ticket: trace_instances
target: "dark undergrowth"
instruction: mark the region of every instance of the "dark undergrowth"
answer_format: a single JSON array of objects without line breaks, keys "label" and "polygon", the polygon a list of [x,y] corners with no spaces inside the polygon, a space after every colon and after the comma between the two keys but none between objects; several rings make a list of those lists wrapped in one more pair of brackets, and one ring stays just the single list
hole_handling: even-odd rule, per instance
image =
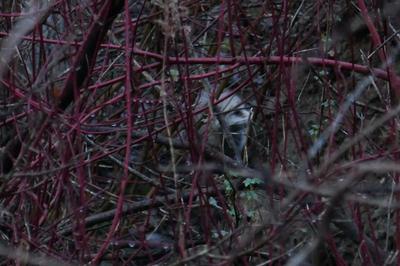
[{"label": "dark undergrowth", "polygon": [[[378,1],[373,0],[299,1],[276,0],[226,1],[131,0],[47,1],[2,0],[0,7],[0,265],[371,265],[394,265],[400,262],[399,160],[400,64],[400,3],[394,0]],[[240,128],[234,129],[230,124],[235,117],[242,117]]]}]

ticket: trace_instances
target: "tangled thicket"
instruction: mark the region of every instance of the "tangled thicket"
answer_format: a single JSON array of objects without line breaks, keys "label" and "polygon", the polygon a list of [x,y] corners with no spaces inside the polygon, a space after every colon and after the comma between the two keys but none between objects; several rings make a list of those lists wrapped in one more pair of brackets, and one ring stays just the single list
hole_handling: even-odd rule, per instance
[{"label": "tangled thicket", "polygon": [[[400,3],[394,0],[376,1],[372,0],[302,1],[272,0],[228,1],[129,0],[52,1],[2,0],[0,4],[0,174],[0,255],[6,266],[16,263],[39,264],[164,265],[362,265],[391,265],[399,262],[400,234],[398,143],[400,100],[399,56],[400,42]],[[226,117],[245,114],[246,120],[244,147],[235,147],[237,132],[233,130]],[[220,108],[233,98],[238,105],[227,110]]]}]

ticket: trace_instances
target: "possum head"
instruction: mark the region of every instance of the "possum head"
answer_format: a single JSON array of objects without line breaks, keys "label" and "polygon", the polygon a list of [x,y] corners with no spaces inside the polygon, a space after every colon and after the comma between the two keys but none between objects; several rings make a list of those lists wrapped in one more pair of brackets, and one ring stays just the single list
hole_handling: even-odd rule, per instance
[{"label": "possum head", "polygon": [[[214,113],[209,130],[208,139],[208,144],[218,148],[222,148],[225,154],[232,157],[237,157],[237,155],[242,153],[247,141],[247,133],[249,124],[251,117],[251,107],[244,103],[242,98],[235,94],[231,95],[230,90],[220,95],[219,99],[224,99],[212,108]],[[199,100],[204,104],[205,100],[204,98]],[[228,141],[230,137],[234,141],[232,142]]]}]

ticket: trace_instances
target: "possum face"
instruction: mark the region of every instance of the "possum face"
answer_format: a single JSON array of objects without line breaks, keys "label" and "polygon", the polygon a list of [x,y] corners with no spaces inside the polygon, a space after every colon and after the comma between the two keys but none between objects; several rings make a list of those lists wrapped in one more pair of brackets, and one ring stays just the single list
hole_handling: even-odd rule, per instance
[{"label": "possum face", "polygon": [[[235,94],[230,96],[231,92],[227,91],[220,95],[219,99],[225,99],[213,107],[213,116],[208,132],[208,144],[222,150],[227,155],[231,157],[236,157],[238,160],[247,142],[247,131],[251,116],[251,109],[247,104],[243,102],[242,98]],[[204,94],[199,97],[198,106],[207,106],[209,100],[209,96]],[[202,127],[199,132],[203,134],[206,128]],[[234,141],[229,141],[229,137]]]},{"label": "possum face", "polygon": [[[250,120],[251,116],[251,108],[245,104],[241,98],[236,95],[232,95],[218,105],[220,113],[221,114],[220,119],[223,119],[226,126],[226,128],[229,132],[224,132],[224,129],[218,120],[214,125],[214,130],[219,133],[223,137],[219,141],[221,145],[223,145],[226,154],[232,156],[232,150],[235,147],[229,147],[229,146],[226,140],[227,136],[225,135],[230,134],[232,137],[239,153],[242,153],[247,141],[247,133]],[[225,97],[230,93],[228,92],[221,94],[220,99]]]}]

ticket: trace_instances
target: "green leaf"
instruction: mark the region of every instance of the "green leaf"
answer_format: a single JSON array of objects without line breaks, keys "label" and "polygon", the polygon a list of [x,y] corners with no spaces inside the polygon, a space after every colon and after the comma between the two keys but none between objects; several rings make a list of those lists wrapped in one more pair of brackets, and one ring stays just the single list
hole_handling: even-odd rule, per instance
[{"label": "green leaf", "polygon": [[257,200],[258,196],[256,192],[254,191],[247,191],[245,195],[245,196],[248,201]]},{"label": "green leaf", "polygon": [[172,80],[176,82],[177,80],[178,82],[179,76],[179,71],[175,69],[170,69],[170,75]]},{"label": "green leaf", "polygon": [[263,183],[261,179],[257,178],[246,178],[243,183],[245,184],[243,185],[247,188],[248,188],[254,185],[261,184]]},{"label": "green leaf", "polygon": [[228,194],[230,194],[233,190],[231,183],[227,180],[224,180],[224,184],[225,192]]}]

